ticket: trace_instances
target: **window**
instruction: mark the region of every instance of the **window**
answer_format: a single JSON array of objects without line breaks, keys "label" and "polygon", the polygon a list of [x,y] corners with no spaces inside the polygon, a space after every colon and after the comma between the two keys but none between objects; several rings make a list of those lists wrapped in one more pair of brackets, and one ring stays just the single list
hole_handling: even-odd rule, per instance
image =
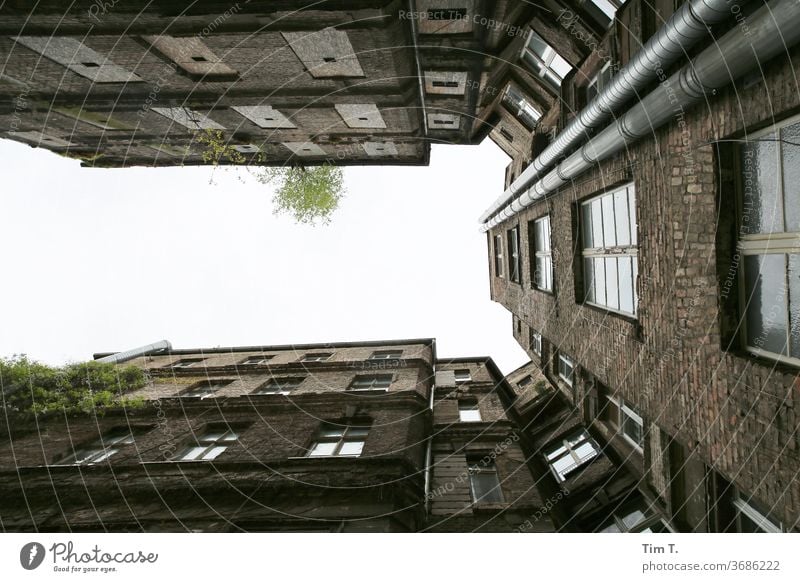
[{"label": "window", "polygon": [[550,86],[553,90],[558,90],[564,78],[572,69],[571,65],[562,57],[540,36],[531,30],[521,56],[526,65]]},{"label": "window", "polygon": [[525,388],[530,385],[533,381],[532,376],[528,375],[518,382],[518,386],[521,388]]},{"label": "window", "polygon": [[134,433],[140,434],[150,429],[148,427],[144,428],[130,427],[116,427],[107,432],[98,440],[84,444],[78,449],[74,450],[73,454],[57,462],[58,465],[68,465],[75,464],[79,465],[92,464],[104,461],[134,443]]},{"label": "window", "polygon": [[175,457],[175,461],[206,461],[213,460],[221,454],[233,443],[237,441],[239,437],[238,431],[228,427],[224,426],[211,426],[191,444]]},{"label": "window", "polygon": [[332,355],[332,353],[309,353],[304,356],[301,361],[304,362],[320,362],[328,360]]},{"label": "window", "polygon": [[299,377],[287,378],[273,378],[263,384],[252,393],[258,395],[274,394],[283,395],[288,395],[292,391],[300,386],[304,379],[305,378]]},{"label": "window", "polygon": [[179,393],[179,397],[196,398],[205,398],[213,396],[217,391],[233,382],[233,380],[206,380],[198,383]]},{"label": "window", "polygon": [[485,455],[469,455],[467,459],[469,470],[471,499],[473,503],[502,503],[504,500],[496,466],[493,461],[485,462]]},{"label": "window", "polygon": [[558,354],[558,376],[570,386],[573,386],[574,378],[574,363],[572,359],[567,356],[562,354]]},{"label": "window", "polygon": [[327,424],[322,427],[316,439],[309,448],[307,456],[311,457],[330,456],[337,456],[356,457],[360,456],[363,450],[369,430],[368,426],[364,425],[346,426],[339,426],[332,424]]},{"label": "window", "polygon": [[628,185],[586,201],[581,206],[581,217],[583,233],[583,265],[585,302],[628,315],[635,315],[638,300],[636,294],[636,279],[638,273],[636,239],[636,205],[633,185]]},{"label": "window", "polygon": [[510,143],[512,143],[514,140],[513,134],[507,129],[503,127],[500,127],[499,130],[501,135],[504,139]]},{"label": "window", "polygon": [[165,367],[174,368],[184,368],[193,367],[197,365],[205,360],[204,358],[184,358],[170,364]]},{"label": "window", "polygon": [[736,512],[737,531],[743,533],[778,533],[783,531],[782,524],[773,522],[765,513],[756,508],[756,502],[750,498],[746,499],[739,493],[733,501]]},{"label": "window", "polygon": [[250,365],[262,365],[267,364],[270,360],[274,358],[274,355],[257,355],[255,356],[250,356],[240,363],[243,365],[245,364]]},{"label": "window", "polygon": [[403,351],[397,350],[386,350],[384,351],[376,351],[371,354],[369,358],[371,360],[384,360],[401,359]]},{"label": "window", "polygon": [[500,234],[494,235],[494,245],[495,267],[495,275],[498,277],[504,277],[503,260],[502,237]]},{"label": "window", "polygon": [[589,103],[598,95],[608,87],[613,77],[614,72],[611,67],[611,63],[607,62],[593,78],[587,87],[586,92],[586,102]]},{"label": "window", "polygon": [[525,99],[524,95],[515,85],[508,85],[502,99],[503,105],[511,112],[530,130],[534,130],[541,117],[541,112],[531,105],[529,101]]},{"label": "window", "polygon": [[551,245],[551,236],[550,217],[546,216],[529,223],[529,233],[533,231],[533,254],[532,252],[533,263],[531,266],[533,287],[540,290],[553,293],[553,267]]},{"label": "window", "polygon": [[570,473],[598,455],[600,451],[598,446],[585,429],[580,429],[546,452],[545,457],[558,482],[563,482]]},{"label": "window", "polygon": [[743,335],[745,347],[751,353],[794,365],[800,365],[800,162],[800,122],[795,118],[793,123],[787,123],[748,137],[748,141],[741,146],[739,159],[742,173],[742,187],[740,208],[741,222],[739,249],[743,257],[743,269],[739,269],[742,280],[741,309],[745,331]]},{"label": "window", "polygon": [[519,240],[519,225],[507,231],[509,255],[508,259],[509,263],[509,277],[511,281],[518,283],[520,282],[520,263]]},{"label": "window", "polygon": [[644,430],[642,417],[638,414],[622,400],[620,410],[620,431],[626,439],[639,449],[642,449],[644,445]]},{"label": "window", "polygon": [[614,512],[610,519],[606,520],[597,530],[600,533],[667,533],[673,531],[665,521],[652,511],[643,503],[640,502]]},{"label": "window", "polygon": [[623,4],[625,0],[582,0],[582,6],[591,17],[607,29],[614,20],[616,12]]},{"label": "window", "polygon": [[357,375],[348,388],[347,391],[388,391],[393,379],[392,374],[381,374],[377,375]]},{"label": "window", "polygon": [[462,422],[479,422],[482,420],[478,404],[476,401],[459,401],[458,405],[459,411],[459,420]]},{"label": "window", "polygon": [[471,381],[471,375],[470,370],[466,369],[459,369],[454,371],[455,379],[456,383],[462,383]]},{"label": "window", "polygon": [[530,339],[531,349],[536,355],[541,356],[542,354],[542,338],[541,334],[537,333],[538,332],[531,331],[531,337]]}]

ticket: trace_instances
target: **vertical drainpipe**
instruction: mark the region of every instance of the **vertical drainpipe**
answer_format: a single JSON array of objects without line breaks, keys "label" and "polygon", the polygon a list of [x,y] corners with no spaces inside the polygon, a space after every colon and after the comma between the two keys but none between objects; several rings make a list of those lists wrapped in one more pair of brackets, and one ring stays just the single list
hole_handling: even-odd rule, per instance
[{"label": "vertical drainpipe", "polygon": [[414,49],[416,69],[417,73],[423,124],[424,139],[427,139],[428,134],[427,113],[427,109],[425,99],[425,92],[423,82],[423,75],[417,39],[418,33],[415,19],[416,7],[414,0],[409,0],[409,7],[412,41]]},{"label": "vertical drainpipe", "polygon": [[430,485],[431,477],[432,455],[433,425],[433,413],[434,397],[436,385],[436,359],[435,338],[431,343],[432,370],[433,374],[429,402],[429,406],[431,426],[431,431],[427,439],[425,459],[424,478],[424,493],[425,497],[424,502],[425,513],[426,519],[430,511]]}]

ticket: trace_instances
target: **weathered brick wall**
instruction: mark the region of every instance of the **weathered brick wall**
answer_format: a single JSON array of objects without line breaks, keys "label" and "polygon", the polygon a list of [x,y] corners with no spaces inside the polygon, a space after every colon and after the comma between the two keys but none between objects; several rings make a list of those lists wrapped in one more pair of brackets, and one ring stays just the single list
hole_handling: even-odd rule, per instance
[{"label": "weathered brick wall", "polygon": [[[547,213],[551,214],[555,277],[555,296],[532,290],[528,247],[522,244],[523,285],[492,277],[492,296],[551,342],[576,358],[578,365],[620,394],[659,427],[702,455],[707,463],[760,500],[791,524],[800,516],[800,483],[794,478],[800,465],[798,419],[794,410],[797,371],[722,348],[719,316],[720,292],[715,235],[719,213],[733,213],[732,198],[717,188],[714,151],[708,142],[734,137],[799,110],[800,96],[792,88],[800,50],[796,46],[787,57],[777,58],[763,66],[764,83],[748,84],[741,82],[710,97],[709,105],[694,108],[655,135],[630,147],[626,156],[607,161],[549,199],[533,205],[513,219],[493,230],[494,235],[520,223],[523,241],[528,241],[527,222]],[[636,322],[584,305],[576,297],[576,275],[575,202],[615,185],[632,182],[636,187],[639,252],[638,315]]]}]

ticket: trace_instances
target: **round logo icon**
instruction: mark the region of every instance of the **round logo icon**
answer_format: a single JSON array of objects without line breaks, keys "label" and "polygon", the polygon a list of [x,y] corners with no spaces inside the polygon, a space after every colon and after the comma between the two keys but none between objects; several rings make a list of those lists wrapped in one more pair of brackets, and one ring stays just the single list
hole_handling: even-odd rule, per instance
[{"label": "round logo icon", "polygon": [[20,552],[20,562],[23,568],[27,570],[33,570],[40,566],[45,557],[45,549],[42,544],[35,542],[30,542],[23,546]]}]

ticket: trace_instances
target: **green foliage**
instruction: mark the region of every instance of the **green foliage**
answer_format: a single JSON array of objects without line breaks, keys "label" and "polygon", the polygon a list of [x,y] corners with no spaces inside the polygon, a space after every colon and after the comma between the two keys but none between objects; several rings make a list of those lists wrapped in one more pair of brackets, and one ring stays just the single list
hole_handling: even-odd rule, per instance
[{"label": "green foliage", "polygon": [[144,406],[144,398],[126,398],[125,394],[144,386],[146,381],[143,371],[133,366],[119,367],[113,364],[94,362],[79,363],[58,367],[52,367],[27,359],[24,355],[10,358],[0,358],[0,388],[2,392],[2,404],[5,411],[36,415],[54,411],[69,413],[102,413],[107,409],[119,407],[135,408]]},{"label": "green foliage", "polygon": [[[274,184],[276,190],[273,198],[274,214],[289,214],[297,223],[312,225],[319,223],[329,224],[332,216],[345,192],[342,169],[328,164],[308,168],[302,167],[260,167],[256,169],[247,167],[261,184]],[[195,141],[201,145],[201,151],[204,162],[216,166],[225,162],[236,165],[245,165],[249,162],[258,164],[264,161],[263,152],[249,158],[237,151],[228,141],[222,131],[207,129],[195,133]]]},{"label": "green foliage", "polygon": [[332,216],[345,192],[342,168],[324,165],[309,168],[299,167],[265,168],[259,179],[263,183],[275,182],[276,191],[273,201],[276,215],[283,213],[289,214],[297,223],[314,225],[318,222],[329,224]]}]

